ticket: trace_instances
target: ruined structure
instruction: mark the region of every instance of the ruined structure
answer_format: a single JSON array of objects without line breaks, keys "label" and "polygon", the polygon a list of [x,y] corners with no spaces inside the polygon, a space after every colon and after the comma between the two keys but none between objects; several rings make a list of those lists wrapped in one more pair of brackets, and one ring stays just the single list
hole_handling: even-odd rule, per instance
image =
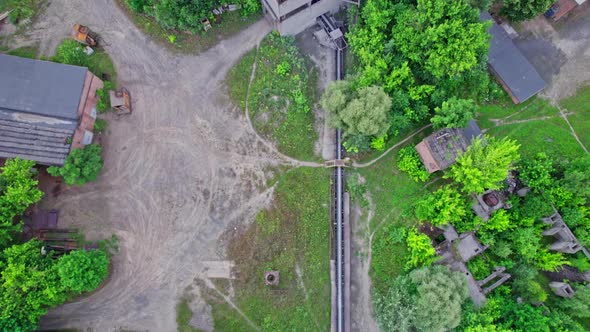
[{"label": "ruined structure", "polygon": [[420,142],[415,147],[420,156],[421,160],[430,174],[440,170],[444,170],[454,163],[457,157],[467,149],[473,139],[481,134],[481,130],[477,125],[475,121],[471,120],[468,124],[466,128],[446,128],[435,132]]},{"label": "ruined structure", "polygon": [[579,242],[575,236],[563,220],[561,216],[557,211],[552,215],[541,220],[547,224],[551,225],[552,227],[544,231],[542,235],[555,237],[558,240],[551,244],[550,248],[551,250],[569,254],[573,254],[582,251],[589,260],[590,258],[590,254]]},{"label": "ruined structure", "polygon": [[479,216],[482,220],[487,221],[490,217],[492,213],[502,208],[510,209],[510,206],[506,204],[506,196],[503,192],[499,191],[492,190],[488,190],[483,193],[475,196],[476,200],[472,208],[478,217]]},{"label": "ruined structure", "polygon": [[[437,255],[442,256],[438,263],[448,266],[451,270],[463,273],[468,281],[468,287],[471,299],[477,306],[481,306],[485,301],[485,295],[505,282],[511,277],[510,274],[504,273],[506,267],[496,267],[493,273],[489,276],[482,280],[478,281],[471,274],[466,265],[468,261],[480,254],[487,249],[487,246],[482,245],[475,236],[474,232],[469,232],[458,234],[453,225],[447,225],[442,227],[445,240],[439,244],[436,248]],[[487,287],[484,287],[494,280],[496,281]]]},{"label": "ruined structure", "polygon": [[550,281],[549,286],[556,295],[561,297],[570,298],[574,296],[575,292],[572,287],[568,284],[563,282],[551,282]]}]

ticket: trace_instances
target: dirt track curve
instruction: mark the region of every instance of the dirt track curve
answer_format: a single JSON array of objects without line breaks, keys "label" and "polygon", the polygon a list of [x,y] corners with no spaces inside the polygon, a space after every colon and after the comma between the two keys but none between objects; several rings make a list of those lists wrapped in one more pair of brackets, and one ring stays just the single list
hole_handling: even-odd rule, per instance
[{"label": "dirt track curve", "polygon": [[114,259],[112,276],[105,286],[90,296],[52,310],[41,322],[41,328],[74,328],[99,331],[135,330],[154,331],[176,331],[175,305],[187,286],[200,276],[207,261],[223,259],[223,243],[218,239],[230,224],[248,221],[262,207],[269,203],[273,191],[260,192],[258,188],[264,187],[268,167],[292,162],[283,160],[261,142],[250,129],[244,117],[231,104],[223,81],[227,70],[248,50],[254,47],[271,29],[263,20],[232,38],[223,41],[214,48],[197,56],[172,55],[135,28],[112,0],[53,0],[27,38],[40,41],[41,52],[50,54],[61,39],[67,38],[72,25],[77,22],[87,25],[101,34],[105,47],[117,66],[120,84],[131,91],[135,108],[133,116],[110,121],[104,144],[105,167],[98,181],[89,185],[68,190],[55,199],[50,199],[44,203],[60,209],[60,227],[80,227],[91,240],[117,234],[120,240],[120,252]]}]

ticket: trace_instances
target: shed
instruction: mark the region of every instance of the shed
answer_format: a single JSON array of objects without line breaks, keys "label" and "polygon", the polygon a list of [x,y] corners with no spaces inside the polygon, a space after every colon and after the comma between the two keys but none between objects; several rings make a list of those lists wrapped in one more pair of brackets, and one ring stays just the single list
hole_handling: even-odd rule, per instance
[{"label": "shed", "polygon": [[456,158],[467,149],[473,139],[481,134],[481,131],[474,120],[471,120],[465,128],[446,128],[435,132],[420,142],[415,147],[422,161],[429,173],[445,169],[454,163]]},{"label": "shed", "polygon": [[482,12],[479,19],[483,21],[492,20],[492,25],[488,31],[491,36],[491,39],[488,60],[489,69],[499,81],[510,96],[515,104],[521,103],[532,97],[542,90],[546,86],[546,82],[542,79],[536,70],[516,46],[506,32],[492,18],[488,12]]}]

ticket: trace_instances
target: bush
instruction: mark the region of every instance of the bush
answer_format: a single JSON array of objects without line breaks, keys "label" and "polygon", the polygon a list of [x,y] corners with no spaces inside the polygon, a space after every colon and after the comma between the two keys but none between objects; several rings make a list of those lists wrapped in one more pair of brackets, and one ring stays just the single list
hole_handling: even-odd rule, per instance
[{"label": "bush", "polygon": [[260,13],[262,8],[261,6],[261,2],[257,0],[242,0],[241,3],[242,11],[242,15],[245,16],[251,16]]},{"label": "bush", "polygon": [[541,191],[550,187],[553,183],[552,174],[554,171],[552,159],[551,161],[545,153],[540,153],[533,159],[527,159],[522,161],[519,166],[519,177],[526,185],[537,191]]},{"label": "bush", "polygon": [[408,248],[410,253],[410,257],[406,264],[406,270],[410,270],[417,267],[427,266],[433,263],[436,259],[436,252],[432,245],[430,238],[426,235],[417,231],[414,227],[408,232],[406,240],[406,244]]},{"label": "bush", "polygon": [[454,224],[459,222],[467,216],[466,204],[458,191],[454,188],[447,185],[433,193],[428,195],[417,203],[416,208],[416,216],[422,221],[429,221],[435,226],[441,226],[449,223]]},{"label": "bush", "polygon": [[75,250],[59,259],[56,266],[62,285],[69,291],[76,293],[80,293],[95,290],[108,275],[109,260],[106,254],[100,250],[87,251],[83,250]]},{"label": "bush", "polygon": [[63,41],[58,47],[56,51],[56,54],[53,59],[55,61],[61,63],[79,66],[88,66],[88,56],[84,52],[82,45],[76,41],[68,39]]},{"label": "bush", "polygon": [[97,105],[97,109],[99,113],[105,113],[111,110],[110,101],[109,90],[113,90],[115,88],[114,84],[108,81],[105,81],[104,84],[103,88],[97,90],[96,93],[98,97]]},{"label": "bush", "polygon": [[103,133],[105,129],[106,129],[108,124],[106,120],[98,118],[95,120],[94,127],[94,132],[97,133]]},{"label": "bush", "polygon": [[96,144],[90,144],[81,149],[76,149],[72,150],[66,159],[63,167],[52,166],[47,169],[48,173],[54,176],[62,176],[68,185],[81,185],[96,180],[96,179],[102,168],[103,162],[101,155],[102,148]]},{"label": "bush", "polygon": [[419,182],[424,182],[428,180],[429,176],[428,172],[424,166],[421,161],[418,153],[413,146],[409,146],[399,150],[397,157],[397,165],[399,170],[407,173],[414,181]]},{"label": "bush", "polygon": [[152,5],[152,0],[126,0],[127,6],[133,11],[139,13],[144,13],[145,11],[145,7],[151,5]]}]

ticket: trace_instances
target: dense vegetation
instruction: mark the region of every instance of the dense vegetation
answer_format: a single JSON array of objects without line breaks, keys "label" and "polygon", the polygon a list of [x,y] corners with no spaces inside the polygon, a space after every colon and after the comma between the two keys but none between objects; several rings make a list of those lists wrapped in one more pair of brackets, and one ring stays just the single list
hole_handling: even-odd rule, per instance
[{"label": "dense vegetation", "polygon": [[[468,0],[450,1],[434,0],[401,1],[369,0],[362,8],[359,24],[351,28],[348,38],[356,65],[350,78],[353,91],[372,86],[380,86],[391,98],[391,105],[387,115],[388,125],[380,126],[391,138],[413,124],[424,122],[435,112],[439,114],[434,121],[437,126],[458,126],[469,120],[469,112],[453,113],[450,106],[460,107],[461,111],[473,109],[474,101],[480,102],[495,97],[498,91],[497,85],[490,81],[485,62],[488,48],[487,23],[479,22],[479,10],[473,7]],[[353,152],[367,150],[370,146],[365,142],[381,138],[373,134],[363,134],[364,140],[352,135],[347,138],[347,148]]]},{"label": "dense vegetation", "polygon": [[28,207],[41,199],[42,193],[37,187],[37,181],[33,170],[34,162],[10,158],[0,170],[0,294],[0,331],[35,331],[39,319],[49,308],[57,306],[75,295],[96,289],[108,275],[109,255],[106,249],[93,251],[77,250],[62,255],[43,249],[43,243],[36,240],[20,243],[18,235],[22,228],[21,216]]},{"label": "dense vegetation", "polygon": [[[212,10],[220,6],[226,2],[216,0],[126,0],[128,7],[134,12],[154,17],[159,24],[168,29],[177,29],[183,31],[188,31],[194,33],[203,30],[203,25],[200,21],[205,18],[214,19]],[[246,16],[257,14],[261,9],[261,5],[260,1],[254,0],[241,0],[236,2],[240,4],[242,14]]]}]

